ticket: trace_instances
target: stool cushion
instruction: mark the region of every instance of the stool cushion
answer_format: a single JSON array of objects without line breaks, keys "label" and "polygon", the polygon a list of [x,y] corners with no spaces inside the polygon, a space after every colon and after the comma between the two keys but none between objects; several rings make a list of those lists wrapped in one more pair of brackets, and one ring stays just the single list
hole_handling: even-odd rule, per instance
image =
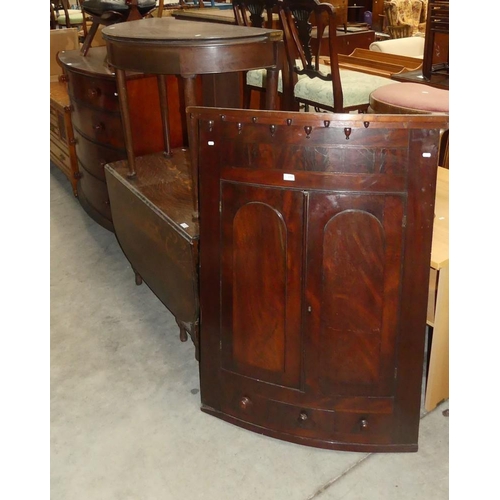
[{"label": "stool cushion", "polygon": [[402,82],[391,85],[380,87],[373,91],[370,97],[370,104],[374,111],[377,112],[377,102],[393,106],[424,112],[434,112],[449,113],[449,91],[418,83]]}]

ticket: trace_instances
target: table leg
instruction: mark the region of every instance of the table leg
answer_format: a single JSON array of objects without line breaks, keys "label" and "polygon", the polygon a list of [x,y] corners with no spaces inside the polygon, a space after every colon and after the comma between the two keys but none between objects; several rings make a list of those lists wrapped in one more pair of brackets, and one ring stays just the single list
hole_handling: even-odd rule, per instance
[{"label": "table leg", "polygon": [[[274,110],[278,109],[278,84],[279,70],[281,66],[282,50],[281,51],[282,44],[275,43],[273,46],[274,55],[274,59],[276,63],[275,67],[267,69],[266,82],[266,110]],[[282,78],[284,77],[285,67],[282,73]],[[285,83],[283,81],[283,88],[285,87]]]},{"label": "table leg", "polygon": [[[193,212],[192,217],[193,221],[197,221],[199,219],[198,196],[198,159],[197,155],[198,135],[197,130],[194,130],[194,124],[197,121],[191,120],[191,116],[187,116],[188,132],[188,140],[191,162],[192,198],[193,196]],[[196,75],[182,77],[184,93],[185,107],[197,105],[195,84],[196,82]]]},{"label": "table leg", "polygon": [[131,127],[131,123],[129,111],[128,95],[127,91],[125,71],[124,70],[116,69],[119,104],[120,108],[124,134],[125,144],[127,156],[129,172],[127,175],[130,179],[136,175],[135,168],[135,160]]},{"label": "table leg", "polygon": [[158,85],[160,106],[163,132],[164,146],[164,155],[171,158],[172,154],[170,143],[169,114],[168,105],[167,89],[164,75],[157,75],[157,81]]}]

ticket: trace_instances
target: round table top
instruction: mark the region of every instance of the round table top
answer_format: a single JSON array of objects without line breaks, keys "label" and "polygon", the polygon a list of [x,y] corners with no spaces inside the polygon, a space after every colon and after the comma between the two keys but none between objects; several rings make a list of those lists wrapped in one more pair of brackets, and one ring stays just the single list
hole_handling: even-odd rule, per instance
[{"label": "round table top", "polygon": [[184,76],[202,74],[213,74],[246,71],[259,68],[276,68],[276,45],[282,42],[282,30],[258,28],[192,21],[178,20],[171,17],[165,18],[146,18],[139,20],[115,24],[101,30],[106,43],[109,64],[119,70],[124,70],[155,74],[173,74]]},{"label": "round table top", "polygon": [[177,44],[184,43],[190,43],[203,44],[205,41],[209,43],[229,41],[234,42],[239,40],[243,41],[252,38],[268,38],[280,40],[283,33],[279,30],[246,27],[234,25],[224,25],[192,21],[180,20],[170,17],[163,18],[144,18],[139,20],[116,24],[103,28],[102,33],[104,40],[141,42],[150,43],[173,43]]}]

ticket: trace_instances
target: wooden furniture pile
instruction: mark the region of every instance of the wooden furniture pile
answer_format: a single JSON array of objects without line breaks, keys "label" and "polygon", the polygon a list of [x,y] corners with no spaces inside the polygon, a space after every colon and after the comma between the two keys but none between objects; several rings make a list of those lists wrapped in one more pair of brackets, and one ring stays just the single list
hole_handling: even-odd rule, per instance
[{"label": "wooden furniture pile", "polygon": [[[164,124],[164,153],[136,157],[133,145],[136,139],[133,129],[134,119],[130,112],[128,92],[123,82],[126,70],[132,70],[156,75],[160,84],[165,75],[179,75],[183,83],[183,92],[186,106],[201,103],[195,91],[196,76],[201,75],[203,90],[203,103],[212,106],[226,106],[241,107],[239,73],[254,68],[267,68],[266,106],[271,109],[277,106],[278,49],[282,34],[275,30],[182,21],[171,18],[143,19],[140,23],[124,23],[102,31],[107,43],[109,64],[115,68],[119,90],[118,94],[127,147],[127,162],[117,162],[106,164],[106,175],[116,236],[124,252],[137,274],[138,282],[144,280],[175,317],[180,329],[180,340],[186,340],[189,332],[198,352],[199,342],[198,268],[198,222],[196,199],[198,171],[196,158],[191,158],[185,149],[177,150],[170,147],[168,122],[169,104],[163,85],[159,85],[161,98],[158,110]],[[196,150],[196,137],[189,137],[189,144],[192,150]]]},{"label": "wooden furniture pile", "polygon": [[[66,92],[71,103],[70,114],[73,127],[75,150],[78,167],[76,188],[79,202],[88,214],[98,223],[110,231],[114,230],[104,169],[106,163],[126,158],[127,153],[119,104],[117,83],[114,71],[108,67],[106,60],[107,54],[106,47],[96,47],[90,49],[84,57],[79,50],[60,51],[57,58],[64,69],[67,88]],[[162,126],[161,119],[157,112],[159,100],[155,76],[138,73],[128,72],[125,79],[130,95],[130,112],[134,118],[134,132],[135,136],[134,151],[139,155],[160,151],[163,145]],[[172,135],[172,140],[178,145],[182,145],[183,139],[181,125],[181,105],[174,103],[178,95],[175,91],[175,78],[171,83],[172,120],[179,118],[179,123]]]},{"label": "wooden furniture pile", "polygon": [[[280,30],[203,24],[169,18],[155,18],[118,24],[102,29],[108,47],[90,49],[85,57],[78,51],[60,51],[58,58],[67,76],[78,164],[77,194],[90,216],[114,232],[135,273],[136,284],[145,282],[177,319],[182,342],[191,335],[199,362],[202,410],[236,425],[283,440],[324,448],[358,451],[417,451],[436,177],[441,133],[449,127],[447,115],[382,115],[273,111],[277,106]],[[267,69],[266,110],[243,110],[239,73],[259,67]]]}]

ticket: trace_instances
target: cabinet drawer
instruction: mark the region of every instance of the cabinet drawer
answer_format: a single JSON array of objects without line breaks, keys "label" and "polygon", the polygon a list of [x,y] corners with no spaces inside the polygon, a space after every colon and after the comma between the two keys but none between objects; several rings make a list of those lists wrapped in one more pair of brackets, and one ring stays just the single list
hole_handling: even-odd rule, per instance
[{"label": "cabinet drawer", "polygon": [[98,212],[104,217],[109,220],[112,220],[107,187],[105,183],[84,171],[81,171],[81,177],[79,183],[79,188],[83,193],[88,203],[94,210]]},{"label": "cabinet drawer", "polygon": [[388,414],[364,412],[336,412],[335,419],[335,440],[348,443],[371,444],[390,444],[392,440],[393,416],[392,412]]},{"label": "cabinet drawer", "polygon": [[52,134],[67,144],[68,136],[66,131],[65,118],[63,113],[51,106],[50,109],[50,130]]},{"label": "cabinet drawer", "polygon": [[117,148],[124,148],[124,142],[121,118],[119,114],[108,114],[85,106],[80,103],[75,102],[72,117],[74,129],[91,140],[101,144]]},{"label": "cabinet drawer", "polygon": [[95,108],[118,112],[119,110],[119,103],[116,84],[114,79],[107,80],[102,78],[93,78],[91,77],[69,72],[69,79],[68,86],[69,92],[73,99],[71,99],[83,102]]},{"label": "cabinet drawer", "polygon": [[68,150],[66,149],[64,144],[57,140],[53,139],[51,134],[50,147],[50,157],[53,162],[69,177],[71,176],[71,162]]},{"label": "cabinet drawer", "polygon": [[235,391],[230,394],[226,391],[222,411],[227,414],[249,423],[258,425],[267,429],[297,436],[313,438],[333,439],[335,428],[335,412],[298,406],[278,401],[267,399],[251,393]]},{"label": "cabinet drawer", "polygon": [[393,417],[392,413],[382,413],[355,411],[340,411],[311,408],[268,399],[250,393],[236,391],[225,395],[222,411],[227,414],[249,423],[277,432],[304,438],[318,439],[335,442],[363,444],[387,444],[391,443]]},{"label": "cabinet drawer", "polygon": [[90,141],[77,132],[75,132],[76,142],[76,154],[81,166],[93,175],[105,182],[104,165],[116,161],[126,159],[126,151],[121,149],[115,149]]}]

